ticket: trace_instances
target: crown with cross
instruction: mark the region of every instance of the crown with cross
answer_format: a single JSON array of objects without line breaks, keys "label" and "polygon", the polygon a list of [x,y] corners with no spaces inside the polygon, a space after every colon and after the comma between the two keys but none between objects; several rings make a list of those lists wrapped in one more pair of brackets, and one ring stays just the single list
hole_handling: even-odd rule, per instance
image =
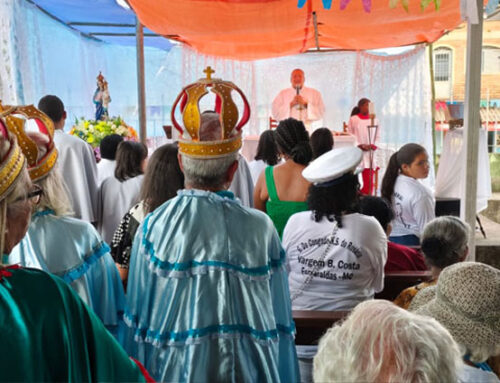
[{"label": "crown with cross", "polygon": [[[58,153],[53,140],[54,132],[54,126],[52,120],[45,114],[32,105],[22,106],[14,106],[2,105],[0,101],[0,116],[10,133],[14,134],[17,138],[19,146],[27,160],[29,173],[30,177],[33,181],[37,181],[47,175],[54,166],[58,157]],[[38,146],[29,136],[25,130],[25,124],[28,119],[34,120],[41,133],[47,136],[46,151],[42,158],[38,158],[39,152]]]},{"label": "crown with cross", "polygon": [[[185,155],[196,158],[215,158],[225,156],[239,150],[242,144],[241,128],[248,122],[250,115],[250,109],[249,104],[243,92],[234,83],[211,77],[214,72],[209,65],[204,71],[206,77],[198,80],[198,81],[183,88],[173,105],[171,115],[173,126],[182,134],[179,143],[179,152]],[[208,88],[216,95],[215,110],[218,114],[222,129],[220,139],[215,141],[200,141],[199,132],[201,124],[201,115],[199,107],[199,100],[208,93]],[[240,121],[238,109],[231,96],[233,89],[241,96],[244,106],[243,114]],[[183,119],[184,128],[178,123],[175,117],[176,108],[179,103]]]}]

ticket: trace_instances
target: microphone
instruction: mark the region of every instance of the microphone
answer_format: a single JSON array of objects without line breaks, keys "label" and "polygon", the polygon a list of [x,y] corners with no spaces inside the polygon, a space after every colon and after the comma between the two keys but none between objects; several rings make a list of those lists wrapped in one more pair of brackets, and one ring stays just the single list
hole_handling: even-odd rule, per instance
[{"label": "microphone", "polygon": [[299,95],[300,89],[300,87],[298,86],[295,87],[296,91],[296,95]]}]

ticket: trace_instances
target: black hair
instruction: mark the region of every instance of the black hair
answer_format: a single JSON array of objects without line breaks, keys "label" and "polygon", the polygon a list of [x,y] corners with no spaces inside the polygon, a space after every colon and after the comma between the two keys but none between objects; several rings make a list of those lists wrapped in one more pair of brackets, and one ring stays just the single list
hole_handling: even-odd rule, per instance
[{"label": "black hair", "polygon": [[360,213],[369,216],[375,217],[382,227],[386,233],[389,223],[394,219],[394,213],[390,203],[384,198],[372,196],[363,196],[360,200],[359,206],[360,208]]},{"label": "black hair", "polygon": [[392,204],[392,198],[394,191],[394,186],[397,178],[400,173],[402,164],[410,165],[420,153],[425,152],[425,148],[419,144],[409,143],[400,148],[398,151],[391,156],[382,181],[381,194],[384,198]]},{"label": "black hair", "polygon": [[257,149],[257,153],[254,158],[256,160],[260,160],[264,161],[268,165],[273,166],[277,164],[279,160],[279,154],[277,146],[275,139],[275,135],[274,131],[270,130],[266,130],[260,135]]},{"label": "black hair", "polygon": [[60,98],[54,95],[46,95],[40,99],[38,105],[38,109],[44,113],[55,123],[59,122],[63,117],[65,110],[64,105]]},{"label": "black hair", "polygon": [[178,147],[174,144],[165,144],[156,149],[149,159],[141,189],[141,200],[145,201],[146,210],[146,214],[154,210],[166,201],[176,196],[178,190],[183,188],[184,184],[184,176],[180,168],[177,155],[178,153]]},{"label": "black hair", "polygon": [[333,135],[329,129],[325,127],[317,129],[313,132],[310,138],[310,143],[312,150],[313,156],[312,158],[314,159],[333,149],[334,143]]},{"label": "black hair", "polygon": [[342,226],[342,215],[352,213],[358,211],[359,188],[358,175],[351,174],[341,183],[327,187],[323,187],[312,184],[309,188],[307,200],[308,207],[313,213],[313,218],[317,223],[324,217],[331,221],[336,220],[340,229]]},{"label": "black hair", "polygon": [[275,136],[278,147],[281,152],[291,157],[293,161],[299,164],[306,165],[312,160],[312,150],[309,143],[309,135],[302,121],[291,118],[280,121],[276,130],[276,134]]},{"label": "black hair", "polygon": [[371,102],[370,101],[370,100],[366,98],[361,98],[358,102],[356,106],[352,109],[351,113],[351,117],[352,116],[356,115],[360,113],[360,110],[363,104]]},{"label": "black hair", "polygon": [[142,143],[130,141],[123,141],[118,146],[116,156],[116,160],[115,177],[121,182],[127,181],[126,180],[137,176],[143,174],[142,163],[147,157],[147,147]]},{"label": "black hair", "polygon": [[116,159],[116,153],[118,146],[124,139],[123,137],[117,134],[112,134],[103,138],[100,144],[100,150],[101,158],[112,160]]}]

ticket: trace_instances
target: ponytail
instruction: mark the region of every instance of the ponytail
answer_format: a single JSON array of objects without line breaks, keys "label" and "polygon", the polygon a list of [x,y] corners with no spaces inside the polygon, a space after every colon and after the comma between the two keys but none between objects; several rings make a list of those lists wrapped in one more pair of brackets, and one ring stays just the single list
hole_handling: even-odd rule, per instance
[{"label": "ponytail", "polygon": [[352,109],[351,113],[350,117],[351,115],[351,117],[359,114],[360,112],[360,110],[358,106],[356,106]]},{"label": "ponytail", "polygon": [[425,152],[425,148],[419,144],[409,143],[400,148],[398,151],[391,156],[382,182],[381,193],[382,197],[384,198],[392,204],[392,199],[394,192],[394,187],[402,166],[403,164],[410,165],[419,153]]},{"label": "ponytail", "polygon": [[394,186],[397,178],[399,174],[399,165],[397,159],[398,151],[391,156],[386,170],[383,179],[382,183],[381,192],[382,197],[386,199],[392,206],[392,198],[394,191]]}]

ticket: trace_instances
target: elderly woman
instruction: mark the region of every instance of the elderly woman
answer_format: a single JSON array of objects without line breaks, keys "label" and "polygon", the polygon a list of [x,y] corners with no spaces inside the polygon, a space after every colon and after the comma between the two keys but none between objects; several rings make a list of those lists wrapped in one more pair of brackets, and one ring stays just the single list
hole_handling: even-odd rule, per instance
[{"label": "elderly woman", "polygon": [[419,291],[425,288],[436,284],[441,271],[448,266],[464,260],[468,253],[468,241],[470,230],[468,224],[453,216],[442,216],[433,220],[426,225],[422,237],[421,248],[427,265],[429,266],[432,273],[432,279],[428,281],[404,290],[395,300],[394,303],[403,308],[408,309],[413,298]]},{"label": "elderly woman", "polygon": [[31,159],[29,169],[32,179],[43,192],[39,197],[37,204],[32,206],[32,219],[25,237],[13,250],[9,259],[9,263],[40,269],[58,276],[71,286],[100,318],[108,329],[114,333],[121,322],[125,303],[125,298],[119,275],[109,252],[109,248],[101,239],[94,227],[89,223],[71,217],[71,205],[62,179],[56,167],[56,161],[46,161],[53,158],[56,150],[51,141],[50,129],[47,134],[30,132],[27,136],[23,136],[23,132],[13,128],[8,120],[9,128],[13,129],[22,141],[26,140],[34,146],[22,145],[26,156]]},{"label": "elderly woman", "polygon": [[312,152],[309,142],[309,135],[303,123],[290,117],[280,122],[275,133],[275,137],[279,152],[283,155],[285,162],[274,167],[268,166],[258,179],[254,192],[254,207],[267,213],[272,220],[281,238],[286,224],[290,216],[295,213],[307,210],[306,198],[310,183],[302,176],[302,172],[312,159]]},{"label": "elderly woman", "polygon": [[[309,190],[308,203],[310,210],[293,215],[289,220],[284,230],[283,243],[289,265],[289,284],[293,310],[350,310],[362,301],[373,298],[375,293],[383,290],[384,268],[387,257],[387,241],[385,233],[375,218],[356,213],[359,186],[358,177],[354,172],[362,157],[361,149],[351,147],[335,149],[321,156],[309,165],[303,172],[304,178],[313,183]],[[301,370],[302,381],[310,381],[310,370],[312,366],[312,358],[316,350],[314,346],[296,346]]]},{"label": "elderly woman", "polygon": [[[69,286],[62,280],[39,270],[22,268],[17,265],[4,267],[0,260],[0,321],[3,335],[0,344],[0,361],[1,379],[5,381],[125,381],[144,382],[146,379],[142,372],[143,368],[132,361],[108,332],[97,317]],[[33,205],[39,200],[41,189],[32,184],[26,170],[25,159],[13,137],[9,136],[3,123],[0,119],[0,172],[2,179],[0,186],[0,249],[5,259],[25,234],[28,228]]]},{"label": "elderly woman", "polygon": [[460,382],[500,382],[493,372],[487,362],[488,358],[500,356],[500,270],[485,264],[474,262],[462,262],[449,266],[443,270],[438,280],[437,285],[426,289],[416,295],[410,307],[415,313],[432,317],[448,330],[460,347],[465,363],[460,378]]},{"label": "elderly woman", "polygon": [[172,144],[168,144],[160,147],[152,154],[147,166],[141,191],[141,201],[130,210],[123,218],[119,226],[114,235],[111,245],[111,253],[120,271],[120,275],[125,287],[128,277],[128,272],[132,242],[139,226],[147,215],[168,200],[176,196],[178,191],[184,187],[184,176],[180,168],[178,160],[178,149],[176,145]]},{"label": "elderly woman", "polygon": [[360,303],[343,323],[330,329],[320,340],[317,354],[314,360],[314,382],[397,382],[416,383],[439,382],[456,382],[461,369],[460,350],[448,331],[435,320],[414,314],[399,308],[388,301],[376,300]]}]

